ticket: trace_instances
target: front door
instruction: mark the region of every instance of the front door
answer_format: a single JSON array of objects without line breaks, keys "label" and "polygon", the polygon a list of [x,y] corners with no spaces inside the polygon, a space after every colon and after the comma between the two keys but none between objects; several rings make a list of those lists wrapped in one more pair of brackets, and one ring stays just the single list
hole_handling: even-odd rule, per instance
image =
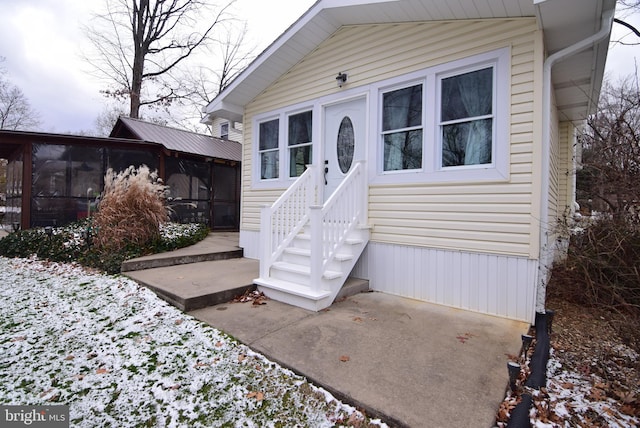
[{"label": "front door", "polygon": [[366,139],[366,98],[360,98],[330,105],[325,107],[324,140],[324,173],[325,179],[324,200],[326,201],[336,189],[350,170],[357,160],[363,160],[365,155]]}]

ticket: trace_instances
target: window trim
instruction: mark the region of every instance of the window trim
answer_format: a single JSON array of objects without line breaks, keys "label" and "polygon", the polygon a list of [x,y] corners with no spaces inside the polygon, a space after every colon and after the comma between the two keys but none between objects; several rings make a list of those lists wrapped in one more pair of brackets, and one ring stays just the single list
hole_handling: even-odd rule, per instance
[{"label": "window trim", "polygon": [[[510,176],[509,166],[510,150],[509,138],[510,110],[509,106],[511,78],[510,48],[507,47],[453,61],[396,77],[372,86],[372,90],[377,92],[378,106],[377,123],[372,131],[377,137],[375,149],[371,151],[371,161],[369,165],[369,175],[371,184],[425,183],[477,181],[508,181]],[[493,66],[494,71],[493,76],[494,80],[492,162],[487,164],[442,167],[442,146],[440,124],[441,79],[488,67]],[[412,86],[418,83],[423,83],[423,160],[421,169],[384,171],[384,147],[382,125],[382,95],[387,92]]]},{"label": "window trim", "polygon": [[[255,147],[256,155],[254,156],[257,166],[256,175],[261,182],[271,182],[279,180],[281,176],[281,162],[280,137],[282,130],[282,124],[279,117],[269,117],[256,122],[257,136]],[[262,124],[278,120],[278,141],[276,147],[264,150],[260,149],[259,131]],[[268,152],[276,152],[278,155],[278,176],[275,178],[270,178],[262,179],[262,154],[266,153]]]},{"label": "window trim", "polygon": [[[318,120],[319,114],[317,104],[304,103],[296,105],[254,116],[252,122],[253,126],[252,139],[252,151],[253,155],[251,183],[253,189],[267,189],[286,188],[299,177],[290,177],[290,162],[288,140],[288,131],[289,117],[298,114],[311,111],[312,115],[312,141],[308,143],[312,148],[312,163],[315,162],[318,150],[313,149],[314,142],[318,140],[319,124]],[[259,124],[279,119],[278,136],[278,147],[279,159],[278,178],[266,179],[261,179],[261,163],[259,145]],[[294,147],[302,147],[302,145],[297,145]]]},{"label": "window trim", "polygon": [[[220,138],[229,140],[229,135],[230,129],[231,127],[229,122],[223,122],[221,123],[220,124],[220,130],[219,128],[220,134]],[[225,134],[224,127],[226,126],[226,137]]]}]

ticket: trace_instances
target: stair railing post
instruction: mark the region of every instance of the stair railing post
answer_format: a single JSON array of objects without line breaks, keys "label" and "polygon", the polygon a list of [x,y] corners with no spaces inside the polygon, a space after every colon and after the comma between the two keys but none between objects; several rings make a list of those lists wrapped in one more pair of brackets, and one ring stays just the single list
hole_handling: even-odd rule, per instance
[{"label": "stair railing post", "polygon": [[272,243],[271,211],[271,205],[263,205],[261,209],[260,234],[260,246],[261,250],[260,259],[260,278],[268,278],[271,265]]},{"label": "stair railing post", "polygon": [[361,170],[358,185],[358,191],[361,195],[360,204],[360,214],[359,221],[362,226],[368,224],[368,193],[366,161],[359,161],[359,166]]},{"label": "stair railing post", "polygon": [[310,272],[310,287],[312,291],[316,292],[320,291],[320,287],[322,275],[323,253],[322,206],[316,205],[310,206]]}]

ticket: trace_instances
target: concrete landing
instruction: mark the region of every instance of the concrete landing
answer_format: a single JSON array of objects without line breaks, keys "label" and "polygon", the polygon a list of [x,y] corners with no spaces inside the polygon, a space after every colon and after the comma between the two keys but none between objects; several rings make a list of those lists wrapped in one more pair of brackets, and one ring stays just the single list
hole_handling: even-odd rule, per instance
[{"label": "concrete landing", "polygon": [[247,303],[232,303],[191,311],[191,315],[229,334],[258,352],[306,377],[312,382],[328,390],[338,398],[366,410],[369,415],[380,417],[392,427],[492,427],[508,383],[507,354],[518,354],[521,343],[520,336],[528,331],[528,324],[436,305],[376,292],[357,294],[335,303],[328,309],[317,313],[270,300],[258,306]]}]

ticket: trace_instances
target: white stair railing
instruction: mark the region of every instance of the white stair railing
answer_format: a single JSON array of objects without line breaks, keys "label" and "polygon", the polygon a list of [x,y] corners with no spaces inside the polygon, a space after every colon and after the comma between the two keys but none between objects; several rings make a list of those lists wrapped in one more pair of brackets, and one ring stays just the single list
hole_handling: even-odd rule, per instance
[{"label": "white stair railing", "polygon": [[317,197],[317,175],[314,166],[309,165],[306,170],[276,201],[273,205],[263,206],[261,212],[261,227],[260,236],[262,253],[260,259],[260,277],[268,278],[270,267],[277,259],[309,220],[310,207],[316,203]]},{"label": "white stair railing", "polygon": [[331,262],[335,259],[338,250],[345,242],[350,232],[360,226],[364,226],[367,222],[368,193],[367,189],[365,161],[358,161],[324,205],[312,207],[310,220],[311,236],[311,288],[318,292],[321,285],[322,278]]}]

